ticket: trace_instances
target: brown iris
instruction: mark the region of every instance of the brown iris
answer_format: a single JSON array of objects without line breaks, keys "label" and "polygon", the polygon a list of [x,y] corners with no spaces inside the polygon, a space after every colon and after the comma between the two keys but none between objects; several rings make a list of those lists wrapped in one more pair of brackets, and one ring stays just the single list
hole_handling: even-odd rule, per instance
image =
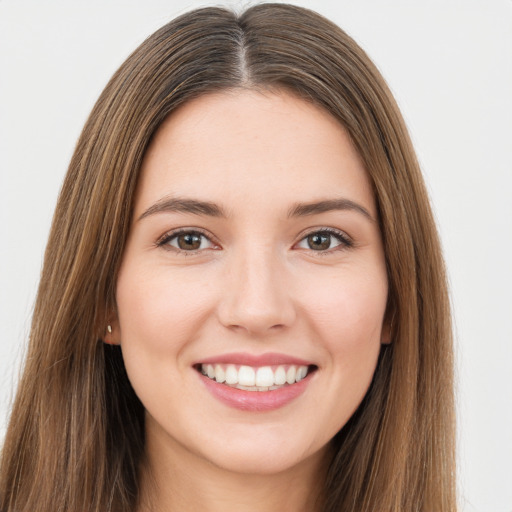
[{"label": "brown iris", "polygon": [[329,249],[331,242],[331,235],[322,233],[315,233],[307,236],[307,242],[310,249],[317,250],[324,250]]},{"label": "brown iris", "polygon": [[197,250],[200,248],[202,235],[195,233],[185,233],[177,236],[177,243],[179,248],[183,250]]}]

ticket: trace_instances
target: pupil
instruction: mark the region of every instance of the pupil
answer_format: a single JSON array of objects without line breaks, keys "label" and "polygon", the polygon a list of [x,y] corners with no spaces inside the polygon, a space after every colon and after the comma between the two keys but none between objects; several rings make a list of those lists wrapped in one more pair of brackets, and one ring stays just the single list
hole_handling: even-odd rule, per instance
[{"label": "pupil", "polygon": [[308,237],[308,244],[311,249],[318,250],[324,250],[329,248],[330,244],[330,235],[321,234],[317,233],[318,234],[313,234]]},{"label": "pupil", "polygon": [[191,250],[199,249],[201,243],[201,239],[199,235],[195,234],[185,234],[178,237],[178,244],[181,249],[187,250]]}]

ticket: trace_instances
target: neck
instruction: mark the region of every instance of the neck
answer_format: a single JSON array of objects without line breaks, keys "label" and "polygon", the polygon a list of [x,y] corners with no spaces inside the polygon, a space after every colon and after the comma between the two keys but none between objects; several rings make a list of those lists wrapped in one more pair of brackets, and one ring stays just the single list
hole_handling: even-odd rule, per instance
[{"label": "neck", "polygon": [[322,510],[321,500],[326,471],[326,453],[317,453],[296,466],[277,473],[261,474],[235,472],[219,467],[189,451],[169,438],[148,438],[146,451],[147,459],[141,471],[141,498],[139,512],[195,512],[199,510],[206,512],[318,512]]}]

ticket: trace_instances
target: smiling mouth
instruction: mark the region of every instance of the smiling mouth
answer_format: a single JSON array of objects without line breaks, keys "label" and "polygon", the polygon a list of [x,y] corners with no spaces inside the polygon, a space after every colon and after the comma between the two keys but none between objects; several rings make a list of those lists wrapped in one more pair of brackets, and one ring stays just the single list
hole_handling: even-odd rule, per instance
[{"label": "smiling mouth", "polygon": [[317,369],[316,365],[283,365],[254,367],[245,365],[225,364],[200,364],[195,367],[200,373],[211,380],[229,387],[247,391],[263,392],[276,390],[290,386],[301,381]]}]

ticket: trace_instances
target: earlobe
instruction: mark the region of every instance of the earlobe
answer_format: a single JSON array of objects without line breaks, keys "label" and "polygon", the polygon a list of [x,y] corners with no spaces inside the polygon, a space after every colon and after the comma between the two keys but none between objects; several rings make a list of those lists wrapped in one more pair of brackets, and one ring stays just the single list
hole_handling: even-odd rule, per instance
[{"label": "earlobe", "polygon": [[112,345],[120,345],[119,332],[119,328],[114,322],[107,324],[105,332],[102,339],[103,339],[104,343]]},{"label": "earlobe", "polygon": [[391,342],[391,328],[388,322],[385,322],[383,326],[381,334],[381,344],[384,345],[389,345]]},{"label": "earlobe", "polygon": [[392,343],[393,330],[395,314],[393,313],[390,319],[388,314],[386,314],[383,324],[381,334],[381,345],[388,345]]}]

